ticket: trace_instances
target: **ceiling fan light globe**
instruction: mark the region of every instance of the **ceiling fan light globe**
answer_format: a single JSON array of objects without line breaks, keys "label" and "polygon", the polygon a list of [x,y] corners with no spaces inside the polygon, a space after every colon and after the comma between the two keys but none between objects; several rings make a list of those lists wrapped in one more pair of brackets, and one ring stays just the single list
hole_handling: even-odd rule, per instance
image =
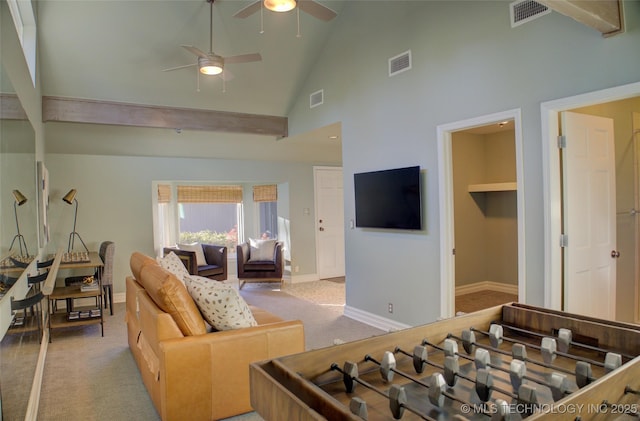
[{"label": "ceiling fan light globe", "polygon": [[291,10],[296,7],[296,0],[264,0],[264,6],[268,9],[272,11],[279,12],[286,12]]},{"label": "ceiling fan light globe", "polygon": [[217,75],[221,73],[223,69],[221,67],[213,65],[208,65],[210,66],[201,66],[199,71],[203,74],[208,75]]},{"label": "ceiling fan light globe", "polygon": [[213,55],[208,56],[210,57],[201,57],[198,59],[199,69],[200,73],[207,75],[217,75],[223,72],[223,60],[219,56]]}]

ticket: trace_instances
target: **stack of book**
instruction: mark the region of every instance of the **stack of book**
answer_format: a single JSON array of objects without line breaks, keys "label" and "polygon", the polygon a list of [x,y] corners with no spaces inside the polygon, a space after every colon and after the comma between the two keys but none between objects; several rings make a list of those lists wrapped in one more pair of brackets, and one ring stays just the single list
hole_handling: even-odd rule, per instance
[{"label": "stack of book", "polygon": [[71,311],[67,313],[67,320],[70,321],[87,319],[92,318],[96,318],[101,316],[101,308],[96,308],[92,309],[77,311]]}]

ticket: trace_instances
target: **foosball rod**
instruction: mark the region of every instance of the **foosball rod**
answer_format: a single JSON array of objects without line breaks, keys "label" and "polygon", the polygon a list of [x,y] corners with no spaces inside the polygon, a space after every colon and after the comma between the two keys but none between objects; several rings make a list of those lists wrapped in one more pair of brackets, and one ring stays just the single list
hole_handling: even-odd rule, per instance
[{"label": "foosball rod", "polygon": [[[455,382],[456,377],[462,378],[474,384],[479,398],[484,402],[490,401],[491,389],[508,396],[513,399],[518,399],[517,395],[508,391],[493,386],[493,381],[486,383],[478,382],[470,377],[460,374],[459,367],[451,363],[455,357],[447,357],[448,361],[442,367],[444,379],[449,387],[455,386]],[[382,362],[378,361],[370,355],[365,355],[364,360],[374,363],[380,367],[380,373],[384,381],[388,376],[388,372],[393,372],[407,379],[428,389],[430,385],[396,368],[396,362],[391,352],[387,351],[382,358]],[[469,404],[459,398],[451,398],[463,404]]]},{"label": "foosball rod", "polygon": [[[575,373],[567,369],[538,361],[526,358],[526,354],[522,357],[517,357],[514,352],[510,353],[501,349],[477,343],[473,331],[465,330],[462,338],[449,333],[447,338],[444,342],[444,348],[423,339],[422,345],[427,345],[442,351],[447,356],[451,356],[460,357],[474,362],[475,368],[485,368],[487,367],[498,368],[494,365],[490,365],[486,359],[480,359],[477,351],[474,359],[470,357],[459,353],[457,343],[454,339],[462,341],[464,349],[468,353],[472,353],[475,346],[486,351],[492,351],[504,355],[510,356],[514,359],[518,359],[536,364],[548,368],[563,372],[569,374],[575,375]],[[531,379],[532,381],[552,388],[548,383],[544,383]],[[566,390],[559,391],[559,393],[565,394]],[[514,383],[512,378],[512,386],[517,387]],[[510,371],[511,374],[519,375]]]},{"label": "foosball rod", "polygon": [[344,365],[344,369],[340,367],[337,363],[332,363],[329,369],[342,373],[347,393],[353,392],[356,382],[370,390],[388,399],[391,412],[395,419],[401,419],[405,409],[413,413],[423,419],[429,421],[436,421],[435,419],[424,414],[407,404],[406,392],[403,387],[396,385],[391,386],[388,394],[369,383],[359,378],[359,376],[357,364],[347,361]]},{"label": "foosball rod", "polygon": [[[394,353],[400,353],[412,358],[415,371],[419,374],[423,372],[425,365],[430,365],[443,371],[445,380],[450,387],[454,386],[456,382],[456,378],[459,374],[459,367],[456,369],[457,359],[454,364],[447,364],[452,359],[459,357],[472,361],[474,359],[461,354],[454,357],[448,355],[445,359],[445,365],[441,365],[433,362],[428,359],[428,352],[425,345],[418,345],[414,347],[413,355],[398,347],[395,348]],[[509,420],[511,416],[510,411],[511,408],[507,402],[501,399],[495,399],[496,413],[499,414],[501,420]]]},{"label": "foosball rod", "polygon": [[[428,389],[432,388],[432,383],[426,383],[396,368],[396,362],[392,352],[388,351],[383,354],[382,362],[378,361],[369,354],[365,355],[364,361],[371,362],[379,366],[382,379],[387,382],[393,380],[389,373],[395,373],[415,383]],[[460,403],[464,405],[471,405],[470,403],[445,391],[438,391],[438,393],[452,400]],[[442,403],[439,399],[435,399],[436,394],[430,394],[430,400],[435,405],[441,407]]]},{"label": "foosball rod", "polygon": [[[445,341],[445,347],[443,348],[446,356],[444,365],[437,364],[428,360],[428,353],[424,345],[420,345],[415,347],[412,355],[396,346],[394,352],[403,354],[412,358],[415,371],[422,374],[424,363],[440,369],[443,373],[446,383],[451,387],[455,386],[457,376],[471,382],[477,381],[459,372],[459,364],[456,362],[458,357],[474,362],[476,370],[483,368],[494,368],[498,370],[509,374],[511,383],[515,391],[518,390],[522,384],[522,380],[528,380],[537,384],[548,387],[550,389],[555,400],[558,400],[570,393],[563,382],[564,376],[558,373],[552,373],[553,384],[552,384],[541,379],[537,379],[526,375],[526,367],[524,368],[520,365],[512,363],[508,369],[490,363],[489,351],[482,349],[477,349],[475,358],[471,358],[463,354],[459,354],[455,349],[455,345],[449,344]],[[475,389],[479,397],[486,395],[484,386],[479,389]],[[510,392],[505,392],[498,388],[494,387],[493,389],[506,395],[511,396]]]},{"label": "foosball rod", "polygon": [[[602,353],[610,352],[611,351],[600,347],[578,342],[572,340],[572,333],[571,329],[561,328],[558,331],[557,341],[558,339],[558,347],[561,352],[568,352],[570,345]],[[541,338],[549,336],[544,334],[510,325],[494,322],[491,323],[501,326],[506,329],[521,333],[539,337]],[[636,357],[625,353],[620,353],[621,356],[630,360]]]},{"label": "foosball rod", "polygon": [[[542,367],[557,370],[569,374],[574,374],[570,370],[541,361],[530,359],[526,357],[526,349],[523,344],[513,344],[512,353],[476,342],[474,330],[462,330],[462,334],[461,338],[450,333],[445,341],[445,348],[443,349],[446,355],[453,355],[452,351],[453,346],[447,343],[447,340],[451,340],[455,339],[462,342],[463,347],[468,354],[472,353],[476,347],[484,350],[497,352],[503,355],[509,355],[513,358],[523,360]],[[517,347],[519,349],[524,348],[524,352],[518,355],[515,351]],[[477,357],[473,361],[477,364]],[[463,354],[454,353],[463,357]],[[456,349],[457,351],[457,345],[455,345]],[[432,344],[426,343],[432,346]]]},{"label": "foosball rod", "polygon": [[[535,349],[541,352],[543,356],[543,360],[548,363],[554,360],[556,356],[560,356],[578,361],[582,361],[594,365],[605,368],[609,368],[608,362],[602,362],[562,352],[557,351],[557,343],[555,338],[547,337],[543,337],[541,345],[530,344],[528,343],[525,345],[530,348]],[[522,343],[522,341],[516,339],[503,336],[503,330],[501,325],[492,324],[489,332],[470,327],[471,332],[477,332],[490,338],[492,345],[497,346],[496,343],[499,345],[503,340],[513,343]],[[621,357],[619,354],[608,352],[606,358],[608,361],[613,355]]]},{"label": "foosball rod", "polygon": [[520,359],[512,358],[508,369],[501,367],[490,362],[490,355],[488,351],[484,349],[478,348],[475,353],[475,363],[476,369],[483,368],[492,368],[509,374],[511,384],[516,391],[522,384],[524,379],[546,387],[550,389],[552,396],[556,402],[571,393],[568,388],[565,382],[566,376],[557,372],[552,372],[550,382],[538,378],[534,378],[526,374],[527,369],[525,361]]},{"label": "foosball rod", "polygon": [[[574,371],[555,365],[550,362],[535,360],[528,357],[526,347],[523,343],[514,343],[512,347],[512,359],[516,359],[550,369],[575,376],[577,385],[580,389],[596,379],[592,376],[592,370],[591,366],[588,362],[580,361],[576,362],[576,366]],[[462,333],[463,348],[468,352],[471,353],[476,345],[480,349],[492,349],[488,347],[476,343],[474,331],[466,329]],[[476,349],[476,364],[478,364],[478,353]],[[551,347],[552,345],[548,343],[544,345]]]}]

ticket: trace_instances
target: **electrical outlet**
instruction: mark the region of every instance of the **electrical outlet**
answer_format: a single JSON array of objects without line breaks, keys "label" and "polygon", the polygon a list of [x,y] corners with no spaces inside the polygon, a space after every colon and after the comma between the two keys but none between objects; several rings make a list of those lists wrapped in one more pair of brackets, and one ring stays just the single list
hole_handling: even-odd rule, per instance
[{"label": "electrical outlet", "polygon": [[393,303],[388,303],[388,311],[389,313],[393,313]]},{"label": "electrical outlet", "polygon": [[294,272],[297,273],[299,272],[299,267],[297,264],[294,268]]}]

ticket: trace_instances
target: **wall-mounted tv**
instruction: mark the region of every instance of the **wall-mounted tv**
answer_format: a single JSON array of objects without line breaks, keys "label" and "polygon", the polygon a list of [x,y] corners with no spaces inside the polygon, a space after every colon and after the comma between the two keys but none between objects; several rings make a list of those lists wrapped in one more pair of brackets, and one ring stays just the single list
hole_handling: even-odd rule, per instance
[{"label": "wall-mounted tv", "polygon": [[417,166],[354,174],[356,227],[369,228],[381,228],[415,230],[422,229],[420,168]]}]

